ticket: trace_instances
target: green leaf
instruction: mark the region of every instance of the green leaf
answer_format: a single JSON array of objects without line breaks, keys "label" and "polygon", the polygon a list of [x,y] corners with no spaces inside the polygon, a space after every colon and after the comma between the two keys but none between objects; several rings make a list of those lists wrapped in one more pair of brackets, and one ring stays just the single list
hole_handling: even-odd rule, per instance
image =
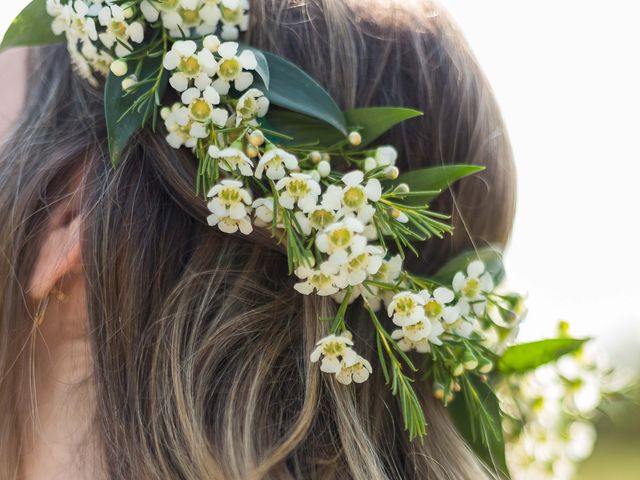
[{"label": "green leaf", "polygon": [[[154,82],[147,83],[130,94],[126,95],[122,88],[122,81],[127,77],[117,77],[110,73],[107,79],[104,93],[105,115],[108,133],[108,140],[111,159],[114,169],[118,166],[123,152],[132,136],[145,125],[155,112],[154,102],[156,97],[161,98],[166,88],[168,76],[162,65],[162,55],[154,58],[148,57],[143,60],[142,67],[138,76],[141,81],[147,78],[160,78],[157,88],[157,92],[153,95],[153,91],[156,86]],[[139,98],[151,95],[148,102],[144,102],[139,109],[130,109]]]},{"label": "green leaf", "polygon": [[269,90],[270,86],[270,72],[269,65],[264,53],[260,50],[251,47],[245,44],[241,43],[240,46],[240,52],[245,50],[249,50],[254,53],[257,61],[257,66],[255,71],[261,79],[266,89],[265,91]]},{"label": "green leaf", "polygon": [[432,279],[440,283],[450,285],[456,273],[462,271],[466,271],[468,264],[475,260],[481,260],[485,265],[486,270],[491,275],[495,285],[499,285],[504,278],[505,272],[502,257],[502,253],[496,249],[488,247],[480,249],[463,252],[447,262],[444,266],[439,269]]},{"label": "green leaf", "polygon": [[373,107],[371,108],[363,108],[353,109],[345,112],[346,120],[349,128],[360,131],[362,138],[362,142],[361,147],[368,145],[395,126],[403,121],[423,115],[423,113],[414,109],[390,107]]},{"label": "green leaf", "polygon": [[54,44],[63,42],[66,38],[62,35],[58,36],[54,34],[51,27],[53,19],[48,14],[46,8],[46,0],[32,0],[13,21],[5,34],[0,47],[0,52],[15,47],[28,47]]},{"label": "green leaf", "polygon": [[556,338],[521,344],[510,347],[506,350],[498,362],[498,370],[504,374],[523,373],[531,371],[541,366],[555,361],[564,355],[576,352],[588,339]]},{"label": "green leaf", "polygon": [[277,132],[292,137],[292,140],[266,135],[275,143],[283,145],[288,145],[317,144],[318,148],[331,146],[344,139],[344,135],[333,127],[314,118],[287,110],[272,107],[265,118],[260,121],[263,127]]},{"label": "green leaf", "polygon": [[[498,400],[495,394],[487,384],[481,382],[476,378],[470,378],[467,384],[472,386],[476,393],[468,392],[475,399],[469,403],[463,396],[463,392],[459,393],[455,400],[448,405],[447,409],[458,432],[468,444],[482,462],[495,473],[498,478],[503,479],[509,478],[509,474],[505,454],[505,443],[502,428],[502,416]],[[479,409],[484,409],[485,415],[480,414]],[[485,424],[489,420],[491,425]]]},{"label": "green leaf", "polygon": [[302,70],[290,62],[272,53],[263,52],[268,64],[270,75],[270,84],[266,94],[272,104],[305,115],[318,119],[332,126],[344,135],[348,134],[345,116],[333,99],[315,80]]},{"label": "green leaf", "polygon": [[405,183],[415,192],[424,191],[426,195],[418,195],[407,197],[403,202],[410,205],[423,205],[428,203],[458,180],[467,176],[483,171],[486,167],[471,165],[441,165],[443,166],[432,167],[414,170],[403,173],[394,183],[398,184]]}]

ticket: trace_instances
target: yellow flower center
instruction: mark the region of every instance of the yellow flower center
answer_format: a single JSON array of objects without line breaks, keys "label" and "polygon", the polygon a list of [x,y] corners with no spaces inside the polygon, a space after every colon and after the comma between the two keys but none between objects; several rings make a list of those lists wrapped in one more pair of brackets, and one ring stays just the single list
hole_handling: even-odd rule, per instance
[{"label": "yellow flower center", "polygon": [[349,265],[349,269],[353,271],[357,271],[366,268],[368,262],[369,256],[367,253],[363,253],[350,260]]},{"label": "yellow flower center", "polygon": [[465,297],[470,298],[475,298],[479,295],[480,291],[480,284],[479,280],[474,278],[469,278],[466,282],[462,290]]},{"label": "yellow flower center", "polygon": [[185,57],[181,59],[179,66],[179,70],[185,74],[190,77],[196,77],[200,72],[200,64],[196,56],[190,56],[189,57]]},{"label": "yellow flower center", "polygon": [[331,244],[336,248],[345,248],[349,246],[352,240],[352,234],[349,229],[342,227],[344,228],[338,228],[329,233],[328,237]]},{"label": "yellow flower center", "polygon": [[437,318],[441,316],[443,310],[442,306],[438,302],[434,300],[430,300],[424,307],[425,314],[430,318]]},{"label": "yellow flower center", "polygon": [[[244,101],[242,105],[238,110],[241,117],[247,119],[255,116],[257,111],[257,103],[255,99],[250,97]],[[274,160],[277,158],[281,161],[280,157],[276,156]]]},{"label": "yellow flower center", "polygon": [[345,352],[345,346],[343,343],[335,341],[326,343],[323,347],[323,354],[326,356],[334,356],[343,355]]},{"label": "yellow flower center", "polygon": [[229,188],[224,188],[220,191],[219,198],[228,206],[236,204],[241,201],[241,196],[240,192],[237,188],[233,187],[227,187]]},{"label": "yellow flower center", "polygon": [[225,7],[224,7],[220,10],[222,10],[222,18],[226,21],[230,23],[236,23],[239,21],[241,13],[242,13],[240,8],[236,9],[232,9]]},{"label": "yellow flower center", "polygon": [[181,8],[179,12],[185,24],[189,26],[196,25],[200,24],[200,15],[198,10],[193,10]]},{"label": "yellow flower center", "polygon": [[323,229],[330,225],[334,220],[334,214],[327,210],[322,209],[318,209],[309,215],[309,220],[313,227],[319,229]]},{"label": "yellow flower center", "polygon": [[127,39],[127,24],[123,22],[113,21],[111,23],[110,29],[115,36],[120,39]]},{"label": "yellow flower center", "polygon": [[410,297],[402,297],[397,300],[395,307],[395,311],[400,314],[404,316],[409,316],[413,312],[417,305],[414,299]]},{"label": "yellow flower center", "polygon": [[219,76],[228,81],[236,78],[240,74],[242,70],[242,66],[237,58],[232,58],[230,59],[226,59],[221,62],[219,66]]},{"label": "yellow flower center", "polygon": [[420,321],[415,324],[411,325],[405,327],[406,331],[408,331],[414,333],[421,331],[423,329],[424,325],[422,321]]},{"label": "yellow flower center", "polygon": [[159,1],[154,2],[155,6],[160,9],[166,11],[174,10],[179,4],[180,0],[165,0],[158,2]]},{"label": "yellow flower center", "polygon": [[315,287],[319,289],[331,286],[332,282],[331,277],[320,272],[313,274],[310,278],[310,283]]},{"label": "yellow flower center", "polygon": [[303,179],[293,179],[287,184],[286,189],[291,196],[295,198],[299,198],[307,195],[310,191],[307,181]]},{"label": "yellow flower center", "polygon": [[358,208],[364,205],[367,199],[365,194],[360,187],[355,186],[347,189],[344,193],[343,200],[345,205],[350,208]]},{"label": "yellow flower center", "polygon": [[192,103],[191,108],[191,114],[195,119],[200,121],[204,121],[209,119],[211,115],[211,108],[209,104],[203,99],[197,99]]}]

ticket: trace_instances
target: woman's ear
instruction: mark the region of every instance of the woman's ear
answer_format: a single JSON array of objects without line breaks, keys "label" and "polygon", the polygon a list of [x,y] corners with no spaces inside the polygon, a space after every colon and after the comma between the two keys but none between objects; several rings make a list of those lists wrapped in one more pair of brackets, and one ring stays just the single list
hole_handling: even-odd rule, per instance
[{"label": "woman's ear", "polygon": [[[37,301],[44,300],[57,285],[64,283],[64,279],[81,272],[80,219],[77,198],[73,198],[62,202],[53,208],[45,230],[29,284],[28,293],[31,298]],[[79,197],[79,193],[72,196]]]}]

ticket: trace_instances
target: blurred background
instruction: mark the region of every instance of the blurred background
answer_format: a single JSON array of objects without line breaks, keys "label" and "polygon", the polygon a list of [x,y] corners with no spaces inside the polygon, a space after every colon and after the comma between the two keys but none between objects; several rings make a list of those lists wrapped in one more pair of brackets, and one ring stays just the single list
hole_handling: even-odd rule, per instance
[{"label": "blurred background", "polygon": [[[640,165],[640,27],[640,3],[627,0],[535,0],[442,0],[458,21],[493,86],[510,131],[519,173],[518,210],[512,243],[506,259],[510,285],[517,291],[528,292],[529,316],[520,333],[523,341],[553,336],[558,320],[570,320],[573,335],[594,337],[600,346],[608,352],[614,365],[629,372],[640,372],[640,253],[639,249]],[[619,402],[608,406],[598,425],[599,437],[594,454],[579,470],[578,480],[604,479],[629,480],[640,478],[640,396],[636,394],[636,402]],[[1,35],[28,0],[11,0],[0,7],[0,31]]]}]

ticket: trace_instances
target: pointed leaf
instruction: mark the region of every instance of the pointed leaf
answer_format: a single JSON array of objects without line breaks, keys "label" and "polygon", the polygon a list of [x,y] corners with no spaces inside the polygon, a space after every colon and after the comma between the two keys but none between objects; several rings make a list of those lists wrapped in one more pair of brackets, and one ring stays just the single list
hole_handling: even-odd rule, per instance
[{"label": "pointed leaf", "polygon": [[408,184],[412,191],[416,192],[420,191],[429,192],[424,195],[419,195],[408,197],[403,201],[410,205],[423,205],[428,203],[439,196],[444,191],[457,181],[467,176],[483,171],[486,167],[471,165],[441,165],[443,166],[432,167],[414,170],[401,174],[399,178],[394,182],[397,184],[404,183]]},{"label": "pointed leaf", "polygon": [[0,47],[0,52],[10,48],[19,47],[25,47],[46,45],[60,43],[64,42],[65,38],[63,35],[57,36],[53,33],[51,26],[53,21],[52,17],[48,15],[46,8],[47,0],[32,0],[13,21],[5,34]]},{"label": "pointed leaf", "polygon": [[[489,386],[472,377],[470,381],[478,395],[477,404],[469,407],[461,392],[447,409],[458,432],[485,465],[500,479],[509,479],[509,474],[505,454],[505,443],[502,428],[502,416],[498,400],[495,394]],[[494,428],[483,436],[480,434],[484,427],[479,419],[478,408],[484,408],[492,420]]]},{"label": "pointed leaf", "polygon": [[[113,166],[117,167],[123,152],[132,136],[149,120],[154,112],[154,108],[144,108],[140,111],[134,110],[127,112],[136,100],[153,88],[153,83],[146,84],[133,93],[126,95],[122,88],[123,77],[117,77],[110,73],[107,79],[104,93],[105,117],[107,125],[109,149]],[[143,62],[139,77],[142,80],[151,76],[156,77],[162,68],[162,77],[156,96],[161,99],[166,88],[168,77],[167,72],[162,66],[162,55],[154,58],[147,57]]]},{"label": "pointed leaf", "polygon": [[508,348],[498,362],[498,367],[499,371],[505,374],[518,373],[525,373],[536,369],[541,366],[555,361],[567,354],[573,353],[580,349],[588,339],[556,338],[516,345]]},{"label": "pointed leaf", "polygon": [[266,94],[272,104],[321,120],[346,135],[347,131],[347,124],[343,113],[329,94],[310,76],[292,63],[272,53],[264,52],[269,67],[270,77],[270,84]]},{"label": "pointed leaf", "polygon": [[423,113],[414,109],[390,107],[373,107],[371,108],[363,108],[353,109],[345,112],[346,119],[349,129],[359,130],[362,136],[362,142],[361,147],[367,146],[396,125],[409,119],[424,115]]},{"label": "pointed leaf", "polygon": [[434,280],[443,284],[450,285],[456,273],[461,271],[464,272],[469,264],[475,260],[481,260],[485,265],[486,270],[491,275],[495,285],[499,285],[503,280],[505,275],[502,254],[499,250],[488,247],[472,251],[463,252],[446,263],[433,277]]},{"label": "pointed leaf", "polygon": [[287,110],[280,109],[276,107],[272,107],[265,118],[259,121],[263,127],[291,137],[293,139],[290,140],[279,137],[267,135],[272,142],[285,146],[290,145],[298,145],[317,144],[318,148],[331,146],[344,139],[344,135],[333,127],[314,118]]}]

